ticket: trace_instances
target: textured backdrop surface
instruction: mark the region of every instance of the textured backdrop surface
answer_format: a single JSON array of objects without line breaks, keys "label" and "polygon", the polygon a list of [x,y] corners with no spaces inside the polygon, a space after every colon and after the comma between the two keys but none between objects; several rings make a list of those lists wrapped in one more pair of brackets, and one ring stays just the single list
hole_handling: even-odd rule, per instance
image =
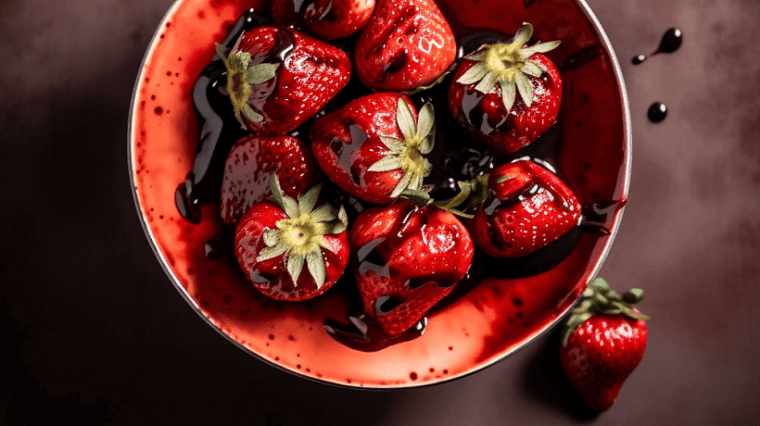
[{"label": "textured backdrop surface", "polygon": [[[133,84],[143,53],[171,0],[61,0],[54,2],[7,0],[0,2],[0,197],[0,320],[6,360],[0,368],[0,424],[18,425],[53,419],[70,424],[105,424],[239,422],[266,425],[429,425],[562,424],[592,423],[608,425],[673,424],[756,424],[760,416],[760,306],[760,82],[760,49],[753,48],[760,17],[760,2],[753,0],[649,0],[633,1],[589,0],[617,51],[628,87],[634,134],[633,173],[629,202],[618,238],[600,274],[618,287],[642,287],[649,295],[640,308],[652,316],[648,352],[611,410],[597,417],[587,412],[562,376],[556,360],[557,332],[550,333],[509,359],[472,376],[439,386],[409,391],[365,392],[334,388],[300,379],[258,362],[215,333],[185,303],[167,279],[145,239],[133,205],[126,164],[127,115]],[[686,40],[680,50],[633,67],[629,58],[655,49],[663,32],[674,25],[682,29]],[[666,121],[655,125],[646,119],[647,107],[657,100],[671,108]]]}]

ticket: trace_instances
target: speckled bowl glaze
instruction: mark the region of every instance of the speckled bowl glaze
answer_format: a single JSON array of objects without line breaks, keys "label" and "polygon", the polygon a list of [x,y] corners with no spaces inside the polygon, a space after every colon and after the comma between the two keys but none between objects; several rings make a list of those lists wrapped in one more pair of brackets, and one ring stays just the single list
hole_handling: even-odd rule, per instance
[{"label": "speckled bowl glaze", "polygon": [[425,335],[374,353],[359,352],[334,341],[322,327],[326,317],[344,321],[351,302],[341,293],[332,291],[305,303],[278,303],[259,294],[246,279],[232,253],[210,261],[204,255],[204,244],[223,229],[212,206],[203,207],[204,221],[195,226],[181,219],[174,204],[174,190],[191,168],[197,143],[198,125],[190,97],[195,80],[214,55],[214,42],[221,42],[242,12],[251,7],[266,12],[269,5],[257,0],[177,0],[164,18],[148,49],[136,83],[130,118],[128,153],[129,169],[138,212],[150,243],[172,282],[196,312],[230,341],[257,358],[302,377],[349,387],[380,388],[412,387],[449,381],[485,368],[517,351],[560,320],[601,266],[618,228],[629,185],[631,140],[629,112],[622,76],[610,42],[584,0],[438,0],[439,5],[456,32],[466,28],[490,28],[512,33],[525,21],[535,25],[534,40],[562,40],[561,46],[548,54],[560,68],[564,84],[563,103],[558,124],[559,139],[554,155],[557,171],[586,207],[618,206],[605,214],[606,226],[612,231],[610,236],[581,232],[574,249],[561,263],[535,276],[510,279],[487,279],[430,315]]}]

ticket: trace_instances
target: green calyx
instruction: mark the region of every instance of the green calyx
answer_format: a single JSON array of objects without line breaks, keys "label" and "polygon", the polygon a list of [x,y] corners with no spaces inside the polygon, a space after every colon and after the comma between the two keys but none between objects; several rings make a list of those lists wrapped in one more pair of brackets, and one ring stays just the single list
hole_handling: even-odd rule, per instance
[{"label": "green calyx", "polygon": [[425,190],[419,189],[408,189],[403,191],[401,195],[402,197],[413,201],[421,206],[434,205],[436,207],[460,217],[471,219],[475,216],[467,214],[456,208],[459,206],[470,196],[470,188],[466,182],[459,182],[460,192],[454,197],[448,200],[440,201],[435,201]]},{"label": "green calyx", "polygon": [[423,179],[431,173],[432,165],[422,156],[430,153],[434,146],[434,132],[433,132],[435,117],[433,105],[429,103],[425,104],[420,111],[416,124],[410,107],[404,99],[400,98],[398,102],[396,118],[398,126],[403,136],[403,140],[381,136],[380,139],[388,150],[382,153],[383,158],[369,167],[367,171],[378,172],[390,171],[399,169],[403,171],[403,176],[390,195],[393,198],[398,198],[406,189],[418,190],[422,188]]},{"label": "green calyx", "polygon": [[501,43],[486,45],[466,58],[477,62],[458,79],[457,83],[466,85],[478,83],[474,89],[484,94],[490,93],[498,83],[501,89],[502,99],[508,113],[514,104],[518,92],[526,106],[530,107],[533,99],[533,88],[528,76],[541,77],[545,69],[537,63],[526,59],[536,53],[545,53],[559,46],[560,41],[540,43],[524,49],[524,45],[531,39],[533,32],[532,24],[525,23],[517,32],[511,43],[505,44]]},{"label": "green calyx", "polygon": [[347,229],[348,221],[347,214],[342,205],[338,212],[330,205],[326,203],[315,209],[321,188],[321,184],[314,187],[296,200],[285,195],[282,190],[276,176],[273,176],[271,186],[274,200],[281,207],[288,217],[277,222],[276,229],[271,229],[265,232],[263,238],[266,246],[259,254],[256,261],[260,262],[280,256],[285,254],[287,261],[287,269],[295,287],[297,283],[305,262],[309,272],[316,283],[318,289],[324,285],[326,278],[326,268],[321,248],[334,252],[338,250],[323,237],[327,234],[339,234]]},{"label": "green calyx", "polygon": [[233,53],[227,57],[224,53],[224,47],[220,44],[216,44],[216,50],[217,54],[223,61],[227,70],[227,84],[226,89],[232,103],[236,118],[242,123],[241,114],[251,121],[256,122],[262,121],[263,117],[251,108],[247,101],[253,92],[253,85],[263,83],[275,78],[277,65],[264,63],[251,65],[252,58],[250,53],[239,51]]},{"label": "green calyx", "polygon": [[415,89],[406,92],[402,92],[404,95],[411,96],[426,90],[428,90],[443,82],[446,78],[449,75],[450,71],[446,71],[434,81],[428,85],[424,85],[420,86]]},{"label": "green calyx", "polygon": [[563,345],[566,345],[573,331],[591,317],[597,314],[609,314],[613,315],[618,314],[627,316],[634,319],[647,321],[650,317],[634,311],[634,305],[641,301],[644,296],[643,290],[635,288],[621,295],[611,289],[604,279],[599,278],[589,284],[582,294],[583,299],[577,307],[573,309],[566,325],[563,340]]}]

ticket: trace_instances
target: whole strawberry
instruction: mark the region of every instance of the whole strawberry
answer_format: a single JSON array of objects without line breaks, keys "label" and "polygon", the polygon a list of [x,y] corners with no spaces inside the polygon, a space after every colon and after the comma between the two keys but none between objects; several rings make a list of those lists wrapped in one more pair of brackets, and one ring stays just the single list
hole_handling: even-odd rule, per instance
[{"label": "whole strawberry", "polygon": [[272,7],[272,16],[277,25],[294,25],[306,32],[327,40],[335,40],[348,37],[364,27],[371,17],[375,6],[375,0],[274,0]]},{"label": "whole strawberry", "polygon": [[259,27],[242,35],[230,55],[226,57],[221,46],[217,45],[217,53],[224,61],[228,72],[226,88],[231,100],[236,117],[252,131],[268,134],[283,134],[291,131],[320,111],[349,81],[351,74],[351,65],[348,56],[340,49],[291,29],[271,27]]},{"label": "whole strawberry", "polygon": [[391,336],[399,335],[417,323],[429,309],[450,292],[465,275],[470,267],[473,256],[473,245],[466,228],[453,214],[431,204],[420,206],[409,199],[401,199],[390,205],[368,209],[357,217],[351,230],[351,244],[355,248],[354,273],[363,303],[364,311],[379,322],[384,332]]},{"label": "whole strawberry", "polygon": [[235,143],[228,155],[225,164],[220,199],[220,217],[225,225],[234,228],[242,217],[254,203],[268,199],[272,194],[270,183],[273,175],[277,175],[284,194],[294,198],[318,183],[321,174],[308,149],[299,139],[287,136],[275,136],[271,137],[250,135]]},{"label": "whole strawberry", "polygon": [[366,88],[376,91],[392,91],[407,92],[436,82],[448,69],[455,60],[457,45],[450,27],[433,0],[378,0],[373,16],[365,27],[356,43],[354,60],[357,75]]},{"label": "whole strawberry", "polygon": [[611,408],[624,382],[642,360],[647,344],[647,327],[645,321],[650,318],[633,307],[644,298],[644,292],[638,288],[621,295],[610,289],[605,280],[597,279],[584,290],[582,302],[573,312],[567,323],[564,339],[560,348],[560,360],[563,371],[588,406],[593,410],[601,412]]},{"label": "whole strawberry", "polygon": [[[296,200],[284,194],[275,175],[272,179],[272,194],[276,204],[266,201],[255,203],[242,218],[237,228],[235,238],[235,249],[238,261],[249,279],[262,294],[277,300],[298,301],[312,298],[327,291],[342,275],[349,261],[349,248],[346,211],[341,207],[340,212],[319,198],[321,183]],[[307,271],[303,271],[305,264]]]},{"label": "whole strawberry", "polygon": [[547,246],[569,232],[578,224],[581,214],[581,207],[579,201],[568,187],[552,172],[535,162],[526,160],[522,160],[498,166],[489,174],[475,179],[474,185],[475,196],[471,203],[475,205],[474,218],[466,223],[476,245],[489,255],[498,258],[516,258],[525,256]]},{"label": "whole strawberry", "polygon": [[338,186],[358,198],[375,204],[387,204],[392,202],[406,189],[421,189],[423,178],[429,175],[432,165],[422,156],[432,152],[434,140],[434,114],[432,104],[424,105],[418,116],[415,108],[407,97],[396,93],[377,93],[357,99],[337,111],[315,121],[310,132],[314,157],[326,175]]},{"label": "whole strawberry", "polygon": [[559,41],[541,43],[528,47],[523,46],[531,39],[533,27],[526,23],[516,34],[511,43],[486,44],[472,54],[465,57],[458,67],[449,90],[448,99],[450,111],[455,118],[468,132],[472,138],[490,144],[500,156],[510,154],[530,144],[556,122],[561,103],[562,81],[557,68],[549,58],[542,54],[559,46]]}]

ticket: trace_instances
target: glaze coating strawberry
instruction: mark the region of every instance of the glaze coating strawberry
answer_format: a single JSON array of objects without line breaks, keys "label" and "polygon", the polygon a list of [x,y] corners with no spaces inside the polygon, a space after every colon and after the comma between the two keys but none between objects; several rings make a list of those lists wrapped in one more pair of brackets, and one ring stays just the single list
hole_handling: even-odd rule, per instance
[{"label": "glaze coating strawberry", "polygon": [[228,71],[227,89],[237,117],[252,131],[269,134],[283,134],[291,131],[320,111],[348,82],[351,75],[351,65],[348,56],[340,49],[291,29],[270,27],[259,27],[242,35],[230,55],[226,56],[219,45],[216,51],[224,61]]},{"label": "glaze coating strawberry", "polygon": [[335,40],[347,37],[355,33],[364,27],[371,17],[375,6],[375,0],[274,0],[272,7],[272,17],[278,25],[293,25],[306,32],[327,40]]},{"label": "glaze coating strawberry", "polygon": [[649,317],[642,314],[632,306],[642,300],[644,295],[642,290],[634,289],[621,296],[609,288],[605,280],[597,279],[584,290],[582,302],[573,312],[567,323],[564,340],[560,348],[560,360],[563,371],[589,407],[593,410],[600,412],[610,408],[618,395],[622,385],[642,360],[647,344],[647,326],[645,322]]},{"label": "glaze coating strawberry", "polygon": [[488,175],[475,179],[475,196],[472,202],[475,206],[474,218],[466,223],[477,246],[491,256],[501,258],[512,258],[521,257],[539,250],[566,234],[578,224],[581,213],[580,203],[572,192],[554,173],[532,161],[522,160],[497,167]]},{"label": "glaze coating strawberry", "polygon": [[327,291],[341,276],[349,262],[349,248],[346,213],[342,206],[339,211],[319,198],[321,183],[296,200],[283,194],[276,177],[272,177],[272,195],[277,204],[267,201],[255,203],[242,218],[237,228],[235,238],[235,249],[239,264],[255,287],[263,294],[277,300],[298,301],[312,298]]},{"label": "glaze coating strawberry", "polygon": [[401,199],[391,205],[369,209],[358,216],[351,230],[351,242],[355,254],[353,263],[354,273],[361,296],[365,312],[379,322],[384,332],[392,336],[402,333],[419,321],[431,307],[449,293],[468,271],[473,257],[473,245],[467,229],[454,215],[433,205],[421,207],[411,200]]},{"label": "glaze coating strawberry", "polygon": [[291,198],[295,198],[309,188],[317,184],[321,174],[308,149],[299,139],[287,136],[273,136],[271,137],[250,135],[236,142],[229,153],[225,164],[220,199],[220,217],[226,226],[235,227],[241,218],[254,203],[268,199],[272,194],[270,183],[273,175],[276,174],[282,186],[283,193]]},{"label": "glaze coating strawberry", "polygon": [[455,118],[468,132],[472,138],[490,144],[500,156],[510,154],[530,144],[556,122],[561,103],[562,81],[558,70],[551,60],[543,54],[557,47],[560,41],[539,43],[529,47],[523,46],[530,40],[533,30],[531,24],[525,24],[516,34],[511,43],[486,44],[463,60],[458,67],[449,90],[448,99],[450,111]]},{"label": "glaze coating strawberry", "polygon": [[363,30],[356,44],[354,61],[357,75],[366,88],[376,91],[392,91],[407,92],[433,83],[446,72],[456,58],[456,41],[449,25],[438,8],[432,0],[378,0],[373,16]]},{"label": "glaze coating strawberry", "polygon": [[311,129],[312,151],[317,162],[328,177],[338,186],[358,198],[372,203],[387,204],[393,201],[406,189],[421,189],[423,178],[430,173],[431,164],[422,156],[432,151],[434,141],[434,114],[432,104],[425,104],[418,115],[411,101],[405,96],[394,93],[377,93],[357,99],[339,110],[315,121]]}]

